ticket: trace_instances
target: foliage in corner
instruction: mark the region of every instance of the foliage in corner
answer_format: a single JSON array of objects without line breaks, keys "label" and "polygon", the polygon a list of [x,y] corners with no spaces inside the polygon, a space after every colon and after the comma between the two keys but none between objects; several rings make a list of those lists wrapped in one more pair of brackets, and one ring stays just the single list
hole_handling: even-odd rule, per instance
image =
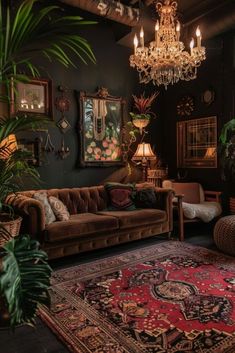
[{"label": "foliage in corner", "polygon": [[224,125],[221,131],[221,133],[219,139],[219,146],[218,151],[220,160],[220,164],[222,169],[222,176],[223,180],[230,180],[235,181],[235,118],[233,118]]},{"label": "foliage in corner", "polygon": [[63,14],[63,9],[58,6],[48,6],[35,9],[33,5],[41,3],[37,0],[26,0],[22,2],[16,11],[13,12],[9,5],[5,8],[3,0],[0,0],[0,82],[4,82],[10,88],[10,77],[14,76],[16,80],[27,80],[27,76],[19,75],[19,67],[23,68],[33,76],[39,76],[39,72],[37,68],[33,63],[33,59],[39,55],[45,57],[51,62],[56,61],[67,67],[71,66],[76,67],[74,58],[77,58],[87,65],[87,60],[91,61],[95,64],[95,57],[89,44],[86,39],[77,34],[81,26],[93,24],[96,22],[89,21],[85,21],[79,16],[67,16]]},{"label": "foliage in corner", "polygon": [[0,250],[0,257],[2,260],[2,272],[0,278],[0,295],[4,297],[10,316],[10,325],[14,328],[15,326],[23,323],[33,325],[38,307],[41,304],[49,305],[50,301],[48,290],[50,283],[51,269],[47,262],[47,254],[43,251],[39,249],[39,244],[37,241],[33,240],[27,235],[22,235],[22,236],[14,238],[4,245]]}]

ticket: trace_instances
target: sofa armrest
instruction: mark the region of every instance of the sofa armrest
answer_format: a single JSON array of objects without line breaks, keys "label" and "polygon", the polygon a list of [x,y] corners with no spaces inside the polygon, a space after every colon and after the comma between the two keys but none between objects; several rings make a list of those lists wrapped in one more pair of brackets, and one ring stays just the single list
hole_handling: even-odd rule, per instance
[{"label": "sofa armrest", "polygon": [[41,233],[45,228],[45,214],[43,206],[39,201],[30,197],[18,193],[9,195],[6,199],[6,204],[11,205],[14,210],[14,212],[24,217],[22,221],[27,220],[27,232],[34,237]]},{"label": "sofa armrest", "polygon": [[169,223],[169,231],[172,231],[173,229],[173,203],[174,191],[171,189],[162,188],[158,187],[155,187],[157,198],[157,207],[165,211],[166,211]]}]

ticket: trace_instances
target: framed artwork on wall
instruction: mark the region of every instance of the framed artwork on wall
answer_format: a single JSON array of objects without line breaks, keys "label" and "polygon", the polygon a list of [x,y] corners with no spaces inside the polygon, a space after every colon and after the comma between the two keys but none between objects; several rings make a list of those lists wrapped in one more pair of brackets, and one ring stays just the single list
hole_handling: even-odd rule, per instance
[{"label": "framed artwork on wall", "polygon": [[85,92],[77,92],[79,95],[80,108],[79,131],[80,153],[79,160],[80,166],[107,166],[122,165],[124,164],[122,152],[123,130],[123,108],[124,102],[123,98],[110,96],[106,88],[100,88],[96,94],[88,94]]},{"label": "framed artwork on wall", "polygon": [[216,115],[211,117],[201,118],[184,121],[177,122],[177,168],[217,168],[217,119]]},{"label": "framed artwork on wall", "polygon": [[53,121],[52,96],[52,84],[51,80],[45,79],[36,79],[34,78],[27,82],[17,82],[12,84],[11,89],[11,114],[17,113],[28,114],[34,114],[46,116]]},{"label": "framed artwork on wall", "polygon": [[17,148],[22,151],[25,152],[26,156],[25,158],[29,164],[37,167],[42,165],[41,150],[42,150],[41,145],[41,140],[38,138],[36,138],[32,140],[24,139],[17,139]]}]

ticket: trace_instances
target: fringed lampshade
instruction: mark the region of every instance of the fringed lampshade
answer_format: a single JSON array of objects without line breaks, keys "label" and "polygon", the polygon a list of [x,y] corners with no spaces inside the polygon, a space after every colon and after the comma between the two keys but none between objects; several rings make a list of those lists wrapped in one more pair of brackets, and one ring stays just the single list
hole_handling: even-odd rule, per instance
[{"label": "fringed lampshade", "polygon": [[17,147],[17,142],[15,134],[11,134],[8,136],[0,142],[0,157],[1,159],[5,159],[9,158],[10,155],[16,150],[17,150],[18,146]]},{"label": "fringed lampshade", "polygon": [[148,143],[143,143],[145,142],[138,144],[136,151],[132,158],[133,161],[141,161],[141,165],[143,169],[143,180],[146,181],[147,179],[147,175],[148,161],[152,160],[156,160],[156,157],[153,151],[152,150],[151,145]]}]

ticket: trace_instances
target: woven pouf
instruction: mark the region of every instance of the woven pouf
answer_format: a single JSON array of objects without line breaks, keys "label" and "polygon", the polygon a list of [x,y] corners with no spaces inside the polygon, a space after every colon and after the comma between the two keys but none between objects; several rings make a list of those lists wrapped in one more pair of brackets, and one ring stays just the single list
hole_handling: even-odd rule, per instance
[{"label": "woven pouf", "polygon": [[215,225],[214,230],[214,240],[217,247],[222,251],[228,254],[233,255],[235,256],[235,215],[230,215],[232,216],[226,216],[219,219]]}]

